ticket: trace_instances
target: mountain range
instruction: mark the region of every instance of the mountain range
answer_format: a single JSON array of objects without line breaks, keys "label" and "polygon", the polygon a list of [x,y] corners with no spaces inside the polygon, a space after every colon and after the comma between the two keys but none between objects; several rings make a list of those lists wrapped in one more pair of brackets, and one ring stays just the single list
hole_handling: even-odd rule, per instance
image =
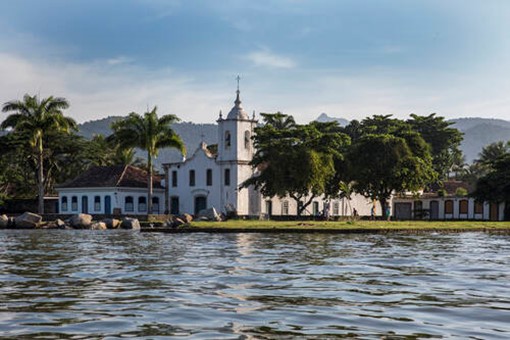
[{"label": "mountain range", "polygon": [[[452,126],[464,133],[464,139],[461,145],[461,148],[466,158],[466,162],[470,163],[477,158],[483,147],[493,142],[510,140],[510,121],[498,119],[476,118],[459,118],[450,120],[453,124]],[[189,122],[175,123],[173,128],[176,133],[180,135],[184,142],[190,155],[198,148],[201,140],[208,144],[216,144],[218,140],[216,124],[197,124]],[[86,138],[90,138],[95,134],[109,135],[111,132],[110,125],[113,121],[123,118],[118,116],[111,116],[98,120],[90,121],[79,125],[79,133]],[[179,161],[183,158],[178,151],[167,149],[162,149],[155,163],[158,167],[162,163]],[[328,116],[326,113],[321,113],[316,120],[322,122],[336,121],[342,126],[348,125],[349,121],[345,119]],[[140,152],[137,156],[144,157],[145,155]]]}]

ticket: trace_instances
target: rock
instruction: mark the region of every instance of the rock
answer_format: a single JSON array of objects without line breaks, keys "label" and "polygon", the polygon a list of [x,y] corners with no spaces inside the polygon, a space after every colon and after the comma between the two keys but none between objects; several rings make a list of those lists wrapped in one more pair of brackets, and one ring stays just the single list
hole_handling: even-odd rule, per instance
[{"label": "rock", "polygon": [[188,224],[192,222],[193,221],[193,217],[190,214],[184,213],[180,218]]},{"label": "rock", "polygon": [[173,226],[171,227],[176,228],[182,226],[186,224],[186,222],[180,218],[177,217],[174,219]]},{"label": "rock", "polygon": [[121,222],[120,227],[122,229],[140,229],[140,224],[137,218],[124,217]]},{"label": "rock", "polygon": [[91,225],[91,229],[94,230],[106,230],[107,228],[107,226],[105,222],[96,222]]},{"label": "rock", "polygon": [[70,224],[73,228],[84,229],[90,228],[92,224],[92,216],[88,214],[84,214],[80,213],[81,214],[74,215],[71,217],[69,222]]},{"label": "rock", "polygon": [[106,225],[108,229],[115,229],[119,227],[120,225],[120,220],[113,218],[107,218],[102,220]]},{"label": "rock", "polygon": [[63,220],[59,219],[58,218],[55,222],[59,230],[60,229],[66,229],[66,224]]},{"label": "rock", "polygon": [[7,228],[9,224],[9,218],[4,214],[5,215],[0,215],[0,228]]},{"label": "rock", "polygon": [[14,223],[16,228],[31,229],[38,227],[42,220],[42,216],[33,213],[27,212],[26,212],[21,215],[17,217],[14,219]]},{"label": "rock", "polygon": [[199,221],[210,221],[207,217],[203,216],[198,217],[196,220]]},{"label": "rock", "polygon": [[219,215],[216,211],[214,207],[210,208],[201,210],[198,215],[199,218],[204,217],[212,221],[221,221],[221,219]]}]

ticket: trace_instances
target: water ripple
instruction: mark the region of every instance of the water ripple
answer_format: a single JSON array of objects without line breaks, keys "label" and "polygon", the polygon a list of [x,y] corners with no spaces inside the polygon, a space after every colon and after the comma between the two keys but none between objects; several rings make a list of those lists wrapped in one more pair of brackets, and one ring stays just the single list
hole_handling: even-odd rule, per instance
[{"label": "water ripple", "polygon": [[478,233],[422,235],[359,235],[225,234],[219,235],[193,234],[175,235],[134,233],[125,231],[92,232],[88,231],[26,231],[2,230],[0,236],[0,339],[117,339],[121,337],[195,339],[220,339],[369,338],[484,338],[505,339],[510,337],[510,236]]}]

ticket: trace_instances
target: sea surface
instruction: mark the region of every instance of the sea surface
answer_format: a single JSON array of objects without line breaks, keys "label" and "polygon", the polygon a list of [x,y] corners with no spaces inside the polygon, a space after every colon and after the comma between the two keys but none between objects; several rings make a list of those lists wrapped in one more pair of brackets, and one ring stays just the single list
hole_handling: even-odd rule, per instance
[{"label": "sea surface", "polygon": [[252,339],[407,338],[510,339],[510,235],[479,233],[356,235],[294,234],[165,234],[118,231],[37,230],[31,231],[0,230],[0,339],[114,339],[131,337],[150,339]]}]

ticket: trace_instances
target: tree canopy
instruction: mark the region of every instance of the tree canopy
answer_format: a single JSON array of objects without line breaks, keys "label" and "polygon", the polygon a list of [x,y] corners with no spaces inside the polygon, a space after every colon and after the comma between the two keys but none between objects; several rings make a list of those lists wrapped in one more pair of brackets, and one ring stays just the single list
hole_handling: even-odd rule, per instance
[{"label": "tree canopy", "polygon": [[44,170],[45,161],[52,160],[51,155],[53,148],[48,147],[52,140],[58,136],[69,133],[77,128],[74,120],[68,117],[64,116],[63,111],[69,107],[68,101],[64,98],[51,97],[39,99],[37,95],[32,96],[27,94],[20,100],[14,100],[3,104],[2,112],[13,112],[1,124],[1,129],[8,129],[10,133],[15,134],[20,145],[25,144],[30,148],[29,156],[34,157],[37,170],[38,202],[38,213],[44,213],[44,198],[48,181],[48,172]]},{"label": "tree canopy", "polygon": [[130,113],[126,118],[112,123],[113,134],[107,139],[117,145],[120,150],[131,150],[134,148],[139,148],[147,152],[148,184],[148,212],[152,214],[153,176],[153,166],[152,162],[153,158],[157,157],[159,149],[164,148],[177,148],[184,156],[186,152],[184,143],[181,139],[174,131],[171,126],[179,120],[177,116],[169,114],[158,117],[157,112],[156,106],[150,111],[146,112],[142,115],[135,112]]},{"label": "tree canopy", "polygon": [[464,163],[462,161],[463,156],[460,147],[463,138],[463,134],[458,129],[451,127],[454,123],[446,121],[444,117],[437,116],[433,113],[427,116],[420,116],[415,114],[411,114],[411,119],[406,121],[413,129],[419,133],[426,142],[430,145],[433,167],[438,175],[438,179],[443,180],[447,178],[449,173],[456,164]]},{"label": "tree canopy", "polygon": [[275,114],[262,114],[264,124],[255,129],[254,144],[257,150],[251,163],[253,167],[257,169],[257,174],[243,183],[243,188],[253,185],[264,195],[270,197],[277,196],[282,197],[289,196],[298,203],[298,216],[302,213],[316,197],[326,193],[328,183],[335,173],[334,161],[342,157],[342,151],[349,142],[348,136],[343,133],[337,123],[321,123],[315,122],[305,125],[297,125],[292,117],[279,112]]},{"label": "tree canopy", "polygon": [[407,122],[393,118],[389,115],[383,116],[377,115],[366,119],[361,122],[354,121],[354,127],[347,126],[344,131],[356,131],[352,145],[349,149],[344,167],[346,173],[345,178],[347,182],[353,182],[354,190],[368,198],[379,201],[383,210],[383,215],[386,214],[386,205],[393,192],[416,191],[431,183],[438,177],[432,166],[432,159],[429,146],[421,135]]}]

